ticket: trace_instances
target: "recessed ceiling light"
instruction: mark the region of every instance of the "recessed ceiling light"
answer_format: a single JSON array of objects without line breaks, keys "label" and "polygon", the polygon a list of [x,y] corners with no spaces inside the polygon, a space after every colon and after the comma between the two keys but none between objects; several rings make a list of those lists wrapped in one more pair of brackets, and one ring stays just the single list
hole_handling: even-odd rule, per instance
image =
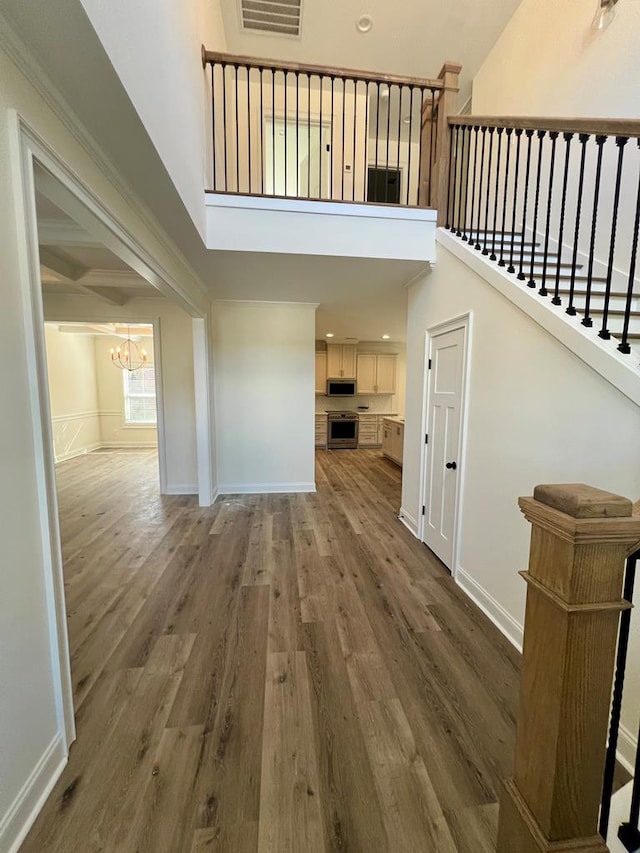
[{"label": "recessed ceiling light", "polygon": [[335,335],[332,333],[326,333],[325,337],[326,336],[327,338],[331,338]]},{"label": "recessed ceiling light", "polygon": [[390,335],[388,334],[383,334],[382,337],[383,340],[387,340],[390,339]]},{"label": "recessed ceiling light", "polygon": [[360,17],[357,22],[356,26],[359,32],[364,33],[369,32],[372,28],[373,24],[373,20],[371,15],[365,14]]}]

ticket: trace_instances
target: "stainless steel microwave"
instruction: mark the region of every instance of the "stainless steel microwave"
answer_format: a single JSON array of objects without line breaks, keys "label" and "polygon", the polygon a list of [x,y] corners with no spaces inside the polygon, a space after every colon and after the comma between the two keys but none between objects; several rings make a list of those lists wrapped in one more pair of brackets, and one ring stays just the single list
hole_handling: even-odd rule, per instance
[{"label": "stainless steel microwave", "polygon": [[357,392],[356,389],[356,380],[350,379],[328,379],[326,396],[355,396]]}]

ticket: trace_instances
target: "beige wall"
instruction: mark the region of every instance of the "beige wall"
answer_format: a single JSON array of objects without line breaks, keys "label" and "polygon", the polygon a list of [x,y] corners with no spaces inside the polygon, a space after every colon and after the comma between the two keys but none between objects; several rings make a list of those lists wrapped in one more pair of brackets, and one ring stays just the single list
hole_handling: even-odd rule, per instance
[{"label": "beige wall", "polygon": [[[152,426],[125,424],[124,408],[123,371],[112,364],[110,356],[111,347],[115,348],[123,342],[121,338],[102,336],[95,336],[94,341],[96,376],[98,393],[101,443],[103,447],[128,447],[135,446],[152,447],[157,444],[157,428]],[[150,363],[154,363],[153,338],[146,338],[138,344],[146,349]]]}]

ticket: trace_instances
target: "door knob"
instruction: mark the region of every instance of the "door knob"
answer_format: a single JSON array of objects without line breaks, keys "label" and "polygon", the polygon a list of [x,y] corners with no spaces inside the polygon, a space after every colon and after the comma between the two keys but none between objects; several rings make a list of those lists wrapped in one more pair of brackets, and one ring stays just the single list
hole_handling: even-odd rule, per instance
[{"label": "door knob", "polygon": [[455,461],[453,462],[447,462],[445,466],[447,469],[456,470],[457,466]]}]

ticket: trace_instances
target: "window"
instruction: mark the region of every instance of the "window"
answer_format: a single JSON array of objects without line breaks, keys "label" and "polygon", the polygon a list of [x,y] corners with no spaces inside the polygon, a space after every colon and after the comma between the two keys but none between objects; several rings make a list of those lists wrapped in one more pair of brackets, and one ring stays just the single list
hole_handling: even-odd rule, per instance
[{"label": "window", "polygon": [[154,365],[148,364],[132,372],[123,370],[124,388],[124,396],[125,424],[136,424],[155,425],[157,421],[156,408],[155,375]]}]

